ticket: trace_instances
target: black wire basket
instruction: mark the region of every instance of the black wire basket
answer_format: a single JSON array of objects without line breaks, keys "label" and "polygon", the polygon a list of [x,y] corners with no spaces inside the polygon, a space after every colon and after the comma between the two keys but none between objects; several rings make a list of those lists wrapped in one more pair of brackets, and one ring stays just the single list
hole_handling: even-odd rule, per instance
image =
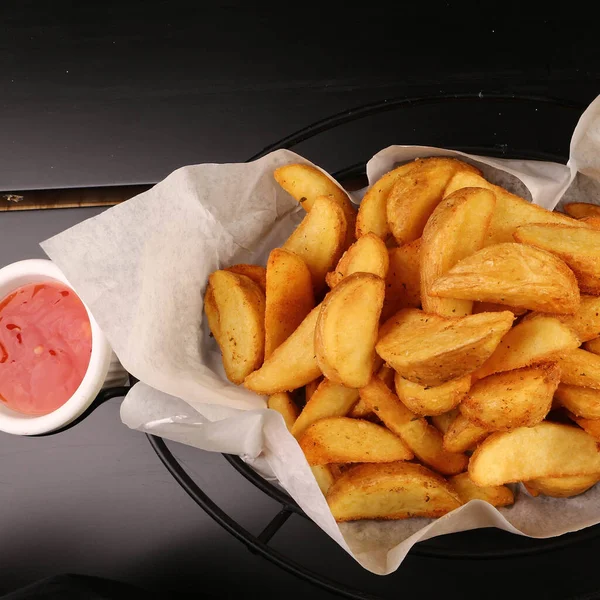
[{"label": "black wire basket", "polygon": [[[345,111],[309,126],[269,146],[247,160],[255,160],[276,149],[294,149],[326,168],[343,184],[358,187],[366,183],[365,162],[376,151],[399,140],[404,143],[444,147],[487,156],[565,162],[568,157],[569,140],[575,125],[585,107],[557,99],[538,96],[520,96],[496,93],[391,99]],[[208,515],[250,550],[290,573],[342,597],[363,600],[378,597],[334,580],[301,564],[269,545],[271,539],[293,514],[308,518],[292,498],[280,488],[266,481],[237,456],[224,455],[231,466],[254,486],[278,503],[280,508],[260,534],[254,535],[228,514],[197,484],[175,457],[163,439],[149,434],[149,442],[164,465],[182,488]],[[495,529],[477,530],[444,536],[418,543],[410,553],[440,559],[501,559],[538,554],[588,540],[600,534],[600,525],[546,540],[526,538]],[[115,388],[103,392],[82,418],[108,399],[125,394],[129,388]],[[353,140],[360,140],[349,153]],[[339,133],[343,128],[343,141]]]}]

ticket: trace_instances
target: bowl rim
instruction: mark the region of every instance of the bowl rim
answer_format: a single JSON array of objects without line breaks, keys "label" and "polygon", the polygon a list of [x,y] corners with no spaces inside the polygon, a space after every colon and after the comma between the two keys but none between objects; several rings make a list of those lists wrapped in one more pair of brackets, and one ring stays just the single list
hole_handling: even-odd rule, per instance
[{"label": "bowl rim", "polygon": [[[82,382],[72,396],[61,406],[52,412],[42,416],[29,416],[10,409],[4,405],[0,405],[0,431],[17,435],[37,435],[50,432],[69,424],[84,412],[94,400],[101,388],[109,370],[112,351],[104,334],[93,317],[87,305],[83,301],[90,322],[92,334],[92,349],[89,364]],[[77,293],[57,265],[46,259],[27,259],[10,264],[0,269],[0,300],[16,289],[29,283],[55,281],[65,285]]]}]

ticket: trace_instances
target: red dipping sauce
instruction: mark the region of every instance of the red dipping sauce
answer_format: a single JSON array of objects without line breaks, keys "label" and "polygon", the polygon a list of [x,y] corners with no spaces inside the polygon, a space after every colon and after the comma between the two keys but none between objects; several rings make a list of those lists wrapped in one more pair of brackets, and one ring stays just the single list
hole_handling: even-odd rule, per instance
[{"label": "red dipping sauce", "polygon": [[64,404],[73,394],[82,382],[90,360],[92,345],[91,325],[84,305],[71,289],[58,283],[28,284],[19,288],[0,301],[0,401],[12,409],[21,413],[38,416],[50,413]]}]

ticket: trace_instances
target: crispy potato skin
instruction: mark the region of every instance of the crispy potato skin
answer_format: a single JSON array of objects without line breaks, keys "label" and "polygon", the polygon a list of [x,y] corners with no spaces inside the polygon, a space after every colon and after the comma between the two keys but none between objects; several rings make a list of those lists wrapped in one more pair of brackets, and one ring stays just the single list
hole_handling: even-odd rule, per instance
[{"label": "crispy potato skin", "polygon": [[564,209],[565,213],[571,217],[576,219],[580,219],[590,217],[600,217],[600,206],[589,203],[585,203],[577,202],[575,203],[569,203],[564,205]]},{"label": "crispy potato skin", "polygon": [[[264,324],[265,296],[259,286],[246,276],[223,271],[216,271],[209,277],[209,286],[212,290],[212,296],[218,317],[218,326],[215,338],[221,350],[225,372],[229,380],[237,384],[241,383],[247,375],[262,364],[264,353]],[[214,314],[210,319],[215,319]]]},{"label": "crispy potato skin", "polygon": [[430,292],[433,282],[443,275],[457,263],[482,248],[487,236],[495,205],[495,196],[491,191],[480,188],[462,188],[444,199],[435,209],[425,225],[422,237],[420,260],[421,301],[425,312],[438,314],[444,316],[464,316],[472,313],[473,302],[469,300],[461,300],[432,296]]},{"label": "crispy potato skin", "polygon": [[498,313],[484,313],[457,318],[449,318],[431,315],[415,309],[403,309],[389,319],[381,328],[376,349],[380,357],[406,379],[424,386],[437,386],[475,371],[486,361],[496,348],[502,337],[510,328],[515,316],[509,311]]},{"label": "crispy potato skin", "polygon": [[368,421],[343,417],[332,417],[318,420],[309,427],[299,439],[299,443],[309,464],[314,465],[337,463],[385,463],[412,459],[414,455],[400,438],[396,436],[387,429]]},{"label": "crispy potato skin", "polygon": [[600,356],[582,349],[573,349],[557,358],[559,364],[561,369],[561,383],[577,386],[592,388],[596,390],[600,390]]},{"label": "crispy potato skin", "polygon": [[500,485],[505,483],[538,479],[542,477],[557,477],[575,475],[588,475],[600,473],[600,454],[596,440],[580,429],[566,425],[545,421],[532,427],[522,427],[506,432],[494,432],[480,444],[471,457],[469,463],[469,476],[476,485]]},{"label": "crispy potato skin", "polygon": [[315,305],[311,274],[303,260],[298,256],[285,250],[277,248],[271,251],[267,264],[266,275],[265,341],[265,358],[269,357],[277,347],[281,345],[297,328]]},{"label": "crispy potato skin", "polygon": [[550,410],[554,393],[559,385],[560,377],[560,367],[554,362],[496,374],[477,381],[472,387],[460,405],[460,412],[476,425],[491,431],[508,430],[521,426],[530,427],[542,421]]},{"label": "crispy potato skin", "polygon": [[383,279],[370,273],[355,273],[343,279],[325,298],[317,321],[315,333],[315,350],[318,364],[324,375],[333,382],[354,388],[360,388],[367,384],[373,375],[375,355],[375,344],[377,340],[379,321],[385,293],[385,284]]},{"label": "crispy potato skin", "polygon": [[404,462],[358,465],[346,470],[328,491],[327,500],[334,517],[339,522],[363,519],[401,519],[415,516],[428,517],[439,517],[459,507],[461,502],[454,488],[440,476],[417,464]]}]

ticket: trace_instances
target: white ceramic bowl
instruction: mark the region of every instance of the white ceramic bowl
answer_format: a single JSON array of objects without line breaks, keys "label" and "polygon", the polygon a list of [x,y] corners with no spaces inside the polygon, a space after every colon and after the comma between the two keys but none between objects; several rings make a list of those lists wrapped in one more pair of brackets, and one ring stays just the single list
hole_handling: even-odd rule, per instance
[{"label": "white ceramic bowl", "polygon": [[[51,413],[41,416],[29,416],[16,412],[0,402],[0,431],[20,435],[36,435],[53,431],[67,425],[78,417],[88,408],[104,385],[109,375],[112,383],[117,380],[121,383],[126,375],[111,349],[103,333],[86,306],[92,333],[92,351],[87,371],[79,387],[67,402]],[[5,297],[17,288],[27,284],[53,281],[62,283],[72,289],[66,278],[57,266],[49,260],[34,259],[17,262],[0,269],[0,300]]]}]

